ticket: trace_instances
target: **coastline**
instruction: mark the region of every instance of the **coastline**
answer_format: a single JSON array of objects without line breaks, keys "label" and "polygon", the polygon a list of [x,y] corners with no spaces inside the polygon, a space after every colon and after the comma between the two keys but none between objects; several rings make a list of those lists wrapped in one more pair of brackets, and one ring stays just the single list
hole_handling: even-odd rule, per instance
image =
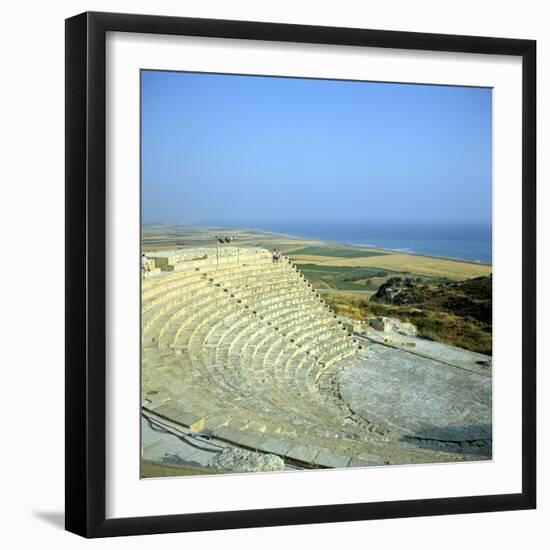
[{"label": "coastline", "polygon": [[[340,241],[321,240],[303,236],[272,232],[256,228],[244,228],[236,228],[232,229],[259,233],[263,235],[280,237],[300,240],[302,241],[307,240],[313,242],[317,242],[325,244],[329,246],[340,246],[348,248],[355,248],[361,250],[380,251],[382,252],[404,254],[432,259],[445,260],[461,263],[465,263],[482,266],[491,267],[492,269],[493,263],[457,258],[456,257],[432,255],[419,253],[413,250],[409,251],[403,249],[383,247],[369,244],[356,244]],[[210,226],[213,227],[224,227],[222,226]],[[201,226],[194,226],[200,228]],[[228,227],[223,229],[230,229]],[[208,226],[201,227],[207,228]]]},{"label": "coastline", "polygon": [[351,267],[372,268],[376,266],[394,273],[412,273],[423,276],[448,278],[458,280],[485,275],[493,271],[491,263],[425,254],[382,247],[353,244],[340,240],[333,241],[303,237],[292,234],[236,225],[195,225],[175,223],[173,224],[152,224],[142,225],[141,243],[143,251],[197,247],[211,247],[216,245],[215,235],[225,235],[238,237],[232,245],[247,246],[258,246],[268,249],[279,248],[283,254],[300,264],[313,264],[329,266],[338,266],[345,270]]}]

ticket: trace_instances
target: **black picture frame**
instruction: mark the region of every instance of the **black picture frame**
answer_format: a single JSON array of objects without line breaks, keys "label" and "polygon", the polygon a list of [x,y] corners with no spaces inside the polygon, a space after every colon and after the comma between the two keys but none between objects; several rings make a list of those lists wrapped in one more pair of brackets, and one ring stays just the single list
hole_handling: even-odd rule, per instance
[{"label": "black picture frame", "polygon": [[[529,509],[536,508],[536,42],[532,40],[450,35],[204,19],[89,12],[66,19],[66,426],[66,529],[81,536],[98,537],[332,522]],[[522,215],[522,278],[522,489],[521,493],[465,497],[301,507],[106,519],[106,269],[106,114],[105,105],[106,75],[106,35],[108,31],[229,38],[337,45],[346,45],[518,56],[522,61]]]}]

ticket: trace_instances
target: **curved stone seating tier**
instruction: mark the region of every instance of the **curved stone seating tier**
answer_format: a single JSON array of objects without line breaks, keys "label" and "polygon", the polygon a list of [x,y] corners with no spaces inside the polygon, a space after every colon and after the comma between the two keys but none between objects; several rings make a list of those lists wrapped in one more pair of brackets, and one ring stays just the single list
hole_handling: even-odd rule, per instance
[{"label": "curved stone seating tier", "polygon": [[355,455],[365,451],[365,433],[356,433],[350,428],[349,411],[319,384],[323,374],[329,370],[342,368],[355,357],[359,346],[297,269],[287,261],[273,262],[269,252],[261,249],[228,249],[223,251],[223,262],[214,250],[202,249],[179,254],[179,261],[166,256],[163,264],[167,270],[160,276],[148,278],[142,282],[142,396],[143,406],[197,431],[206,428],[214,429],[217,436],[238,445],[280,455],[286,458],[321,466],[346,465],[358,460]]},{"label": "curved stone seating tier", "polygon": [[204,274],[192,274],[187,277],[183,277],[168,284],[163,285],[159,285],[152,289],[142,293],[142,303],[143,307],[151,307],[159,303],[170,300],[174,296],[180,293],[190,292],[196,289],[207,286],[206,282],[204,278]]},{"label": "curved stone seating tier", "polygon": [[227,301],[211,292],[205,292],[200,294],[190,294],[162,305],[149,311],[142,316],[142,341],[145,342],[150,335],[149,333],[153,332],[153,338],[158,342],[158,337],[163,335],[166,329],[167,324],[181,318],[183,322],[187,321],[191,321],[196,317],[206,312],[207,313],[219,303],[220,307],[228,307]]},{"label": "curved stone seating tier", "polygon": [[253,277],[247,276],[241,276],[230,279],[226,278],[220,279],[216,277],[211,277],[210,280],[216,285],[231,291],[236,292],[250,291],[252,293],[260,289],[268,289],[266,288],[277,289],[280,285],[291,282],[295,287],[299,284],[304,284],[296,280],[291,271],[280,269],[280,272],[269,277],[261,277],[257,275]]},{"label": "curved stone seating tier", "polygon": [[173,296],[169,299],[142,305],[142,319],[144,328],[155,322],[161,316],[171,310],[178,310],[184,308],[190,304],[198,304],[199,300],[212,298],[212,291],[205,285],[202,287],[194,288],[186,292],[179,293]]}]

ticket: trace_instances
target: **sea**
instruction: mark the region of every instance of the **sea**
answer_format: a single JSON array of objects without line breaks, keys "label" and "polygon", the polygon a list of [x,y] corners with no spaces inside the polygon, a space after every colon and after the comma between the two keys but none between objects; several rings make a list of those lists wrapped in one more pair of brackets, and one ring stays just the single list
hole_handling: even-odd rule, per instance
[{"label": "sea", "polygon": [[252,222],[245,224],[241,222],[239,226],[292,237],[320,240],[342,244],[389,249],[394,251],[487,264],[492,264],[492,226],[488,223],[448,223],[402,222]]}]

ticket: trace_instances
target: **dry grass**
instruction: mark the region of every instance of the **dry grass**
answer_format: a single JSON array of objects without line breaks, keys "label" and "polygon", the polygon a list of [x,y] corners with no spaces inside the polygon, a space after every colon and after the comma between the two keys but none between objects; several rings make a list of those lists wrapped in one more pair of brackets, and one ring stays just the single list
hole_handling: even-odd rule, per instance
[{"label": "dry grass", "polygon": [[359,320],[374,316],[387,316],[409,321],[416,325],[419,336],[488,355],[492,355],[492,345],[491,284],[489,278],[471,280],[442,287],[417,287],[415,305],[378,303],[357,295],[341,292],[323,293],[323,298],[337,314]]},{"label": "dry grass", "polygon": [[442,277],[455,280],[462,280],[487,275],[492,272],[492,267],[487,265],[406,254],[397,253],[361,258],[338,258],[326,256],[319,256],[297,255],[291,257],[295,262],[302,263],[337,266],[372,267],[378,267],[400,272],[433,277]]}]

